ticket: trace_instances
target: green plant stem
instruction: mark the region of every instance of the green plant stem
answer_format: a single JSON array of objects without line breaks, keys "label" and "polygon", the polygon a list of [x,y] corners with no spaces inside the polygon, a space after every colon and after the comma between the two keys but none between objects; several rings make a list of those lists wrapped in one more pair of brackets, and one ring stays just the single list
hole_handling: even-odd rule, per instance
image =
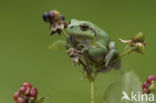
[{"label": "green plant stem", "polygon": [[90,81],[91,91],[91,103],[94,103],[94,80],[92,81]]},{"label": "green plant stem", "polygon": [[66,31],[64,30],[62,31],[65,37],[69,36],[68,35]]},{"label": "green plant stem", "polygon": [[132,48],[128,50],[123,53],[120,57],[120,58],[125,56],[125,55],[129,54],[134,51],[134,48]]},{"label": "green plant stem", "polygon": [[129,54],[135,50],[132,48],[128,50],[123,53],[118,57],[111,62],[113,64],[115,62],[119,59],[120,59],[128,54]]}]

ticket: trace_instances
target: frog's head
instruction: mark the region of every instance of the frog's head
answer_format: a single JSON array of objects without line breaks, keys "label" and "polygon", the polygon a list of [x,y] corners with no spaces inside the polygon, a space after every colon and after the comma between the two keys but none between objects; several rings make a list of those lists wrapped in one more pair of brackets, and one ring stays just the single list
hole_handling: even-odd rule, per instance
[{"label": "frog's head", "polygon": [[74,19],[73,18],[70,22],[70,24],[69,24],[67,29],[65,30],[67,30],[67,34],[74,37],[76,39],[80,41],[83,40],[88,40],[92,41],[95,40],[96,36],[95,29],[94,31],[93,24],[90,22],[85,21],[81,21]]}]

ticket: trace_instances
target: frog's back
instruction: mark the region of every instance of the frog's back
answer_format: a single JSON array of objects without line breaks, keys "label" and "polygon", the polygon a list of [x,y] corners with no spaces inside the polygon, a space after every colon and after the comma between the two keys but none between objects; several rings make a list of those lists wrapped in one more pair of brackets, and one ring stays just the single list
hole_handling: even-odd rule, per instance
[{"label": "frog's back", "polygon": [[100,41],[102,44],[102,42],[106,45],[110,42],[110,38],[108,34],[102,29],[96,25],[91,22],[86,21],[90,24],[90,26],[92,29],[93,27],[97,36],[97,41]]}]

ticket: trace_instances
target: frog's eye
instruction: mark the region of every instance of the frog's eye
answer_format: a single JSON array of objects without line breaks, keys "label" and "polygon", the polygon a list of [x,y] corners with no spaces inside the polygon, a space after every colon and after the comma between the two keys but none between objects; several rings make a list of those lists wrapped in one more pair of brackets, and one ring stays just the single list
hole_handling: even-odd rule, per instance
[{"label": "frog's eye", "polygon": [[87,24],[83,23],[84,24],[80,24],[80,27],[82,31],[85,31],[90,28],[89,27]]}]

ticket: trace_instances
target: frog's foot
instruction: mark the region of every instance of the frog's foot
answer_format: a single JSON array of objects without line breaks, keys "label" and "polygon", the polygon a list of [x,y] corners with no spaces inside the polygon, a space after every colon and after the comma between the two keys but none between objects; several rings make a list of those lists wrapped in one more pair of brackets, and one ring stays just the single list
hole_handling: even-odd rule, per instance
[{"label": "frog's foot", "polygon": [[110,69],[111,68],[119,69],[120,67],[121,60],[120,62],[120,60],[118,51],[115,49],[115,43],[114,42],[110,42],[109,46],[109,50],[105,58],[105,62],[104,60],[105,64],[105,67]]},{"label": "frog's foot", "polygon": [[87,52],[85,51],[89,51],[87,50],[91,47],[85,44],[81,44],[81,43],[77,45],[77,49],[78,47],[81,52],[82,53]]},{"label": "frog's foot", "polygon": [[71,49],[68,49],[66,53],[68,54],[66,55],[69,55],[72,60],[72,61],[75,67],[76,63],[80,64],[79,63],[79,60],[81,53],[80,51],[73,48],[69,48]]},{"label": "frog's foot", "polygon": [[90,47],[84,47],[81,51],[81,53],[87,52],[89,48]]}]

